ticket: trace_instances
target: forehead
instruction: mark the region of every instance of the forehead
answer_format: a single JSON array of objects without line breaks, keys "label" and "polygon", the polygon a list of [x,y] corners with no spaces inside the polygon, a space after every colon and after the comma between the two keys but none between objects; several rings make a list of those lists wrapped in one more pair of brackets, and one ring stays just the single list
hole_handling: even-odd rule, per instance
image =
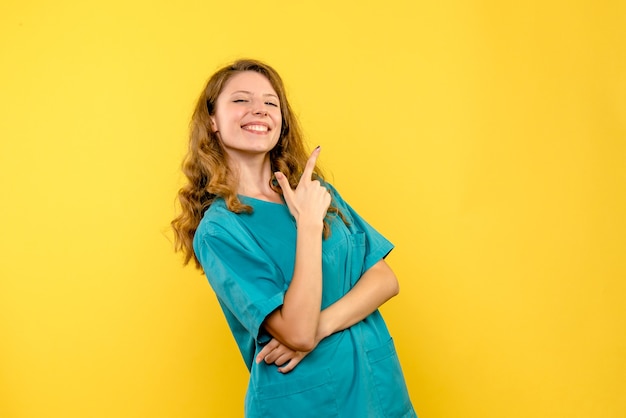
[{"label": "forehead", "polygon": [[227,81],[222,90],[222,94],[228,94],[239,91],[243,91],[263,95],[277,95],[268,78],[261,74],[253,71],[244,71],[234,75]]}]

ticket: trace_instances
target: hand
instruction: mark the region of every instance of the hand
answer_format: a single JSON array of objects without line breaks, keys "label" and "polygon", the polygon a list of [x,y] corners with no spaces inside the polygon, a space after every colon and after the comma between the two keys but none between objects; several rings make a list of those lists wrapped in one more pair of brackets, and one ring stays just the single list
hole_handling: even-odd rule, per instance
[{"label": "hand", "polygon": [[265,345],[256,357],[256,362],[257,364],[264,360],[268,364],[275,363],[278,367],[278,371],[282,373],[287,373],[294,369],[309,352],[295,351],[287,347],[274,338],[270,342]]},{"label": "hand", "polygon": [[297,223],[304,222],[321,225],[331,202],[330,192],[317,180],[312,180],[313,171],[321,149],[318,146],[312,153],[306,164],[303,173],[295,190],[291,188],[288,180],[283,173],[279,172],[275,173],[276,178],[282,190],[285,201],[292,215],[295,219]]}]

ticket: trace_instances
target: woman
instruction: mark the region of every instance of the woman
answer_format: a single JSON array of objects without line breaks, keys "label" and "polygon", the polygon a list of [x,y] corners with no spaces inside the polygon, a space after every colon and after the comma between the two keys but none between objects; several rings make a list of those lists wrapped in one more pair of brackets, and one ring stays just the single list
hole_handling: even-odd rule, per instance
[{"label": "woman", "polygon": [[193,258],[197,267],[203,269],[216,295],[250,373],[250,379],[245,401],[245,417],[415,417],[392,340],[377,308],[398,293],[397,278],[383,259],[394,246],[365,222],[322,177],[316,165],[320,147],[307,156],[296,117],[290,108],[280,76],[269,65],[253,60],[241,60],[219,70],[211,77],[199,99],[192,119],[189,150],[182,167],[189,181],[178,193],[183,212],[172,222],[176,235],[176,249],[184,252],[186,264]]}]

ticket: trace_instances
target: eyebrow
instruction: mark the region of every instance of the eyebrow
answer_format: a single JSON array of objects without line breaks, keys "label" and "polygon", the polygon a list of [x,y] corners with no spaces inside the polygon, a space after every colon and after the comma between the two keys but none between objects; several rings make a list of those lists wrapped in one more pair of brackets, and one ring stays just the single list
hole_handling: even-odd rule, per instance
[{"label": "eyebrow", "polygon": [[[231,93],[231,95],[237,94],[238,93],[242,93],[252,95],[253,93],[249,91],[242,90],[238,90]],[[280,98],[276,95],[271,93],[265,93],[267,94],[263,94],[263,96],[270,96],[278,99]]]}]

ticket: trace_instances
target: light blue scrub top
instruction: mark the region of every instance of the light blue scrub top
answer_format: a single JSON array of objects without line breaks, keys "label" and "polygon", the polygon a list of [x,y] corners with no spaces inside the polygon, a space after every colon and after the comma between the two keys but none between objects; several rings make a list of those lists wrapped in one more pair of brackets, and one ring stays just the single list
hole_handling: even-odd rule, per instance
[{"label": "light blue scrub top", "polygon": [[[383,418],[415,417],[393,342],[382,317],[378,310],[360,322],[323,340],[293,371],[285,374],[278,372],[276,364],[255,363],[254,357],[271,338],[262,326],[265,317],[282,305],[284,296],[292,277],[295,262],[296,230],[295,222],[286,205],[240,196],[241,201],[254,209],[251,214],[236,214],[228,210],[223,199],[216,199],[206,211],[194,237],[194,250],[216,295],[245,362],[251,374],[245,401],[245,416],[249,418],[303,418],[310,417]],[[332,186],[327,185],[333,197],[334,203],[348,221],[348,226],[337,215],[330,218],[331,234],[323,243],[323,283],[322,310],[346,294],[366,271],[390,252],[394,246],[364,221],[341,197]]]}]

